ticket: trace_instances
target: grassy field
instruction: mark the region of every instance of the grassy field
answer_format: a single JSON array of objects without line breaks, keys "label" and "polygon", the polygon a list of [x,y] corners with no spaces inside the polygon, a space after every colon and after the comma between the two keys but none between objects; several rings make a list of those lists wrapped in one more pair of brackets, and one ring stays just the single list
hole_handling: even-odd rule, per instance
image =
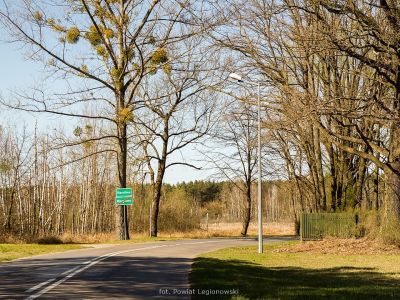
[{"label": "grassy field", "polygon": [[[206,299],[344,299],[400,299],[400,255],[347,255],[308,253],[295,253],[279,252],[279,248],[292,246],[288,244],[267,245],[265,254],[258,254],[256,247],[231,248],[205,254],[195,260],[191,276],[192,288],[203,290],[228,290],[235,289],[239,294],[234,296],[222,295],[211,296]],[[198,295],[194,299],[203,297]]]},{"label": "grassy field", "polygon": [[60,252],[75,249],[79,249],[84,247],[82,245],[70,244],[45,245],[38,244],[0,244],[0,262],[9,261],[15,259],[29,256],[49,253],[56,252]]}]

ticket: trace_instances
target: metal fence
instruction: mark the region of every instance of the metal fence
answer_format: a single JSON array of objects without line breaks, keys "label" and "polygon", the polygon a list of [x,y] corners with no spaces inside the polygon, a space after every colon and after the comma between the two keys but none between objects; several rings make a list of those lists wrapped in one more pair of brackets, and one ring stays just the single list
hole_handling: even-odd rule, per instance
[{"label": "metal fence", "polygon": [[356,231],[357,219],[357,215],[350,213],[302,213],[300,220],[300,236],[301,240],[314,240],[321,239],[327,236],[331,236],[343,238],[348,238],[354,236]]}]

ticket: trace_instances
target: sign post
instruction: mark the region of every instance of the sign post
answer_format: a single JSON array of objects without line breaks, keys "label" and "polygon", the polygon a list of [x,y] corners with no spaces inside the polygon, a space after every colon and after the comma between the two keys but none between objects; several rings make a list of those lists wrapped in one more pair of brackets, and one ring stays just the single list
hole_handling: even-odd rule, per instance
[{"label": "sign post", "polygon": [[116,205],[132,205],[133,203],[133,195],[132,188],[117,188],[116,191]]}]

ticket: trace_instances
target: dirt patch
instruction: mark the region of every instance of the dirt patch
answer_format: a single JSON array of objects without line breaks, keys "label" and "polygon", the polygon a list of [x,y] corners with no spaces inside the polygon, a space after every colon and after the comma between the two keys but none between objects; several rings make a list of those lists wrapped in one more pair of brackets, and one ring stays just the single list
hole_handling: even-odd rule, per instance
[{"label": "dirt patch", "polygon": [[388,245],[379,240],[366,238],[354,239],[342,239],[328,238],[321,241],[307,241],[288,247],[275,250],[273,251],[277,252],[298,253],[305,252],[323,254],[346,254],[350,255],[377,254],[381,254],[400,255],[400,246],[392,245]]},{"label": "dirt patch", "polygon": [[[230,236],[234,235],[239,236],[241,232],[243,224],[239,222],[232,223],[224,222],[210,222],[208,225],[208,229],[211,235],[218,235],[223,236],[225,235]],[[293,223],[274,222],[269,223],[263,223],[263,231],[264,235],[295,235]],[[249,226],[248,231],[248,235],[258,235],[258,222],[252,222]],[[201,228],[204,230],[207,230],[206,224],[201,224]]]}]

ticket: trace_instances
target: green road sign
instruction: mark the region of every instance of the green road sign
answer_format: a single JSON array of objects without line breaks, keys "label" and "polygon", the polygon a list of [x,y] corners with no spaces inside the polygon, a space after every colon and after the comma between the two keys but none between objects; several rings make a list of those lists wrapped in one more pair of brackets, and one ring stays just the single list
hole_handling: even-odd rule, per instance
[{"label": "green road sign", "polygon": [[133,195],[132,188],[117,188],[116,191],[116,204],[119,205],[132,205],[133,203]]}]

